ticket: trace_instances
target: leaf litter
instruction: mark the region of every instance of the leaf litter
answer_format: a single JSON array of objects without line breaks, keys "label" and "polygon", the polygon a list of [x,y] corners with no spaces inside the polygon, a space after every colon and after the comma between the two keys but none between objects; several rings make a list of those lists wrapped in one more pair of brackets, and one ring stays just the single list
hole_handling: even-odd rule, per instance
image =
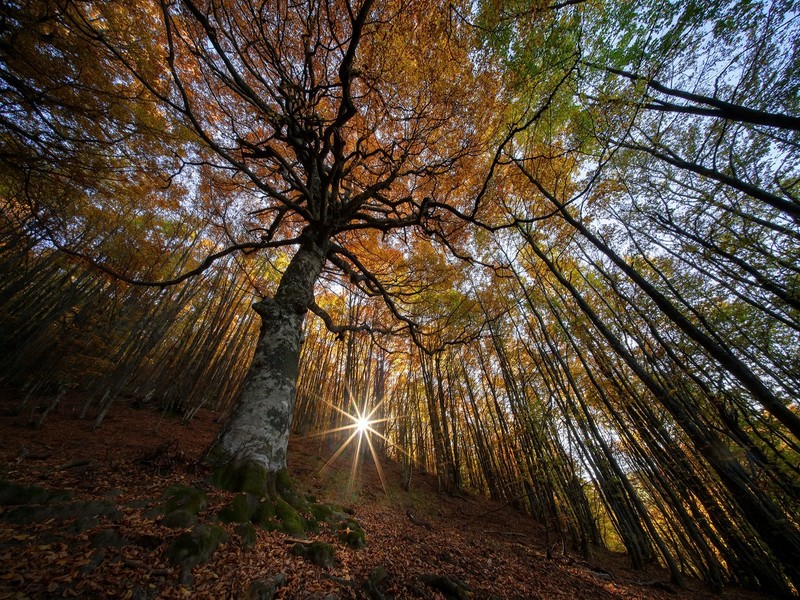
[{"label": "leaf litter", "polygon": [[[691,580],[681,589],[668,583],[668,572],[653,564],[644,572],[630,569],[626,556],[598,551],[589,561],[567,550],[548,559],[543,526],[517,510],[475,495],[449,496],[437,494],[434,476],[416,474],[408,493],[400,489],[401,466],[382,458],[387,484],[385,489],[371,460],[362,461],[355,480],[350,480],[352,454],[345,453],[322,470],[332,453],[329,439],[291,436],[289,466],[297,488],[319,500],[345,506],[366,532],[366,548],[352,548],[339,540],[339,532],[328,526],[308,535],[308,542],[320,541],[334,546],[334,565],[323,568],[290,551],[298,541],[286,533],[255,528],[255,544],[246,545],[233,524],[218,523],[214,516],[236,496],[209,485],[209,473],[200,458],[219,428],[215,413],[202,410],[188,425],[156,411],[119,403],[110,413],[100,430],[92,431],[89,422],[77,419],[78,396],[64,402],[39,430],[29,428],[27,415],[9,416],[18,400],[12,390],[0,391],[0,479],[21,488],[34,487],[65,493],[46,504],[54,507],[51,516],[23,505],[0,505],[0,598],[67,598],[172,599],[265,598],[267,587],[279,599],[419,598],[434,600],[462,597],[478,599],[717,599],[698,581]],[[209,501],[199,520],[224,528],[226,535],[207,560],[191,568],[190,581],[181,583],[180,568],[168,560],[168,547],[183,530],[165,526],[160,508],[167,490],[178,483],[204,490]],[[765,596],[729,587],[721,597],[736,600],[756,600]]]}]

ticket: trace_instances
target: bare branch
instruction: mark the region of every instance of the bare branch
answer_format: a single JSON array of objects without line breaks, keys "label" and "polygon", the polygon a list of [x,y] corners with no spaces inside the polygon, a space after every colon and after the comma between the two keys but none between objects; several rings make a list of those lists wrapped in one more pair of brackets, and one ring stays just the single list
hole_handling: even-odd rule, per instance
[{"label": "bare branch", "polygon": [[621,76],[635,82],[642,81],[649,87],[664,94],[712,107],[708,108],[682,105],[656,100],[656,104],[646,104],[644,108],[663,111],[695,114],[703,116],[712,116],[729,120],[796,131],[800,131],[800,118],[783,113],[777,113],[753,109],[716,98],[669,87],[653,79],[623,70],[601,65],[587,61],[581,61],[587,66]]},{"label": "bare branch", "polygon": [[313,300],[309,305],[309,310],[320,318],[330,332],[335,334],[341,340],[346,332],[364,332],[372,334],[379,334],[390,335],[401,332],[385,328],[375,327],[366,323],[362,323],[357,325],[349,324],[338,325],[334,323],[332,317]]}]

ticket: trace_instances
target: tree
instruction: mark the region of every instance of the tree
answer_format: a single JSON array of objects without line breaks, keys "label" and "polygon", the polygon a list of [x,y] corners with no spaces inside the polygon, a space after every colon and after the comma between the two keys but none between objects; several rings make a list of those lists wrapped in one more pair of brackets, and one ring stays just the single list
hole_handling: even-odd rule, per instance
[{"label": "tree", "polygon": [[[410,318],[387,263],[364,249],[392,248],[391,232],[450,235],[435,214],[435,206],[461,202],[455,173],[463,175],[480,156],[494,122],[490,72],[471,57],[467,31],[435,2],[393,3],[355,2],[250,3],[245,1],[207,2],[187,0],[175,3],[42,3],[43,11],[73,37],[97,53],[123,89],[134,89],[157,114],[190,130],[193,144],[173,156],[185,194],[208,191],[216,196],[202,199],[229,241],[226,246],[177,276],[156,278],[149,273],[126,273],[123,266],[107,260],[100,266],[125,279],[157,285],[176,283],[205,270],[214,260],[232,252],[294,247],[277,287],[253,305],[262,322],[257,347],[237,405],[209,457],[239,473],[242,469],[262,472],[258,486],[274,490],[274,475],[286,466],[286,447],[293,408],[304,317],[310,306],[334,329],[338,327],[314,302],[314,288],[321,275],[349,280],[368,294],[383,298],[393,317],[422,344],[425,331]],[[101,78],[76,75],[74,87],[99,94]],[[75,254],[93,257],[90,247],[59,244]],[[124,193],[125,202],[139,202],[148,190]],[[142,151],[156,161],[163,150],[149,148]],[[111,102],[123,92],[108,94]]]},{"label": "tree", "polygon": [[[580,5],[547,21],[526,22],[527,12],[485,2],[482,21],[489,49],[502,55],[509,81],[522,88],[516,97],[519,113],[496,157],[490,191],[505,186],[505,213],[483,221],[488,231],[515,227],[525,241],[521,248],[512,235],[494,235],[499,247],[510,251],[512,268],[530,251],[550,275],[535,270],[532,278],[540,283],[554,276],[553,293],[579,308],[584,323],[617,357],[626,389],[644,385],[650,403],[661,407],[693,447],[692,453],[760,540],[752,550],[744,550],[742,533],[717,521],[718,528],[758,574],[756,578],[775,593],[788,596],[800,580],[796,556],[800,539],[792,507],[781,488],[786,482],[757,485],[748,473],[746,457],[754,457],[766,472],[781,473],[797,453],[800,428],[794,370],[797,354],[797,295],[793,292],[797,262],[797,124],[796,21],[792,2],[705,2]],[[600,397],[609,396],[605,359],[586,374],[607,383],[595,386]],[[546,104],[534,103],[546,81],[557,83]],[[786,454],[762,434],[766,428],[792,449]],[[706,495],[698,492],[705,509],[732,518],[731,511],[716,511]],[[560,53],[541,45],[560,32]],[[708,561],[713,554],[693,539],[696,548]],[[603,411],[612,417],[618,409],[607,403]],[[516,179],[520,174],[530,183],[528,188]],[[577,65],[563,58],[573,52]],[[593,343],[583,336],[583,349]]]}]

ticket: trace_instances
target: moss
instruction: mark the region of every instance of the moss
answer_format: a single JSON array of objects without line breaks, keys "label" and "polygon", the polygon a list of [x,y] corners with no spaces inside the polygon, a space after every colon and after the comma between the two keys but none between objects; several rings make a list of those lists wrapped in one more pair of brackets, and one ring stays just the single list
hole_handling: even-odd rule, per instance
[{"label": "moss", "polygon": [[167,556],[173,564],[190,568],[207,560],[220,543],[228,537],[225,531],[221,526],[200,524],[195,526],[191,532],[185,532],[179,535],[172,543],[167,550]]},{"label": "moss", "polygon": [[162,522],[166,527],[184,529],[196,523],[197,521],[197,517],[191,513],[183,509],[178,509],[166,514]]},{"label": "moss", "polygon": [[339,530],[338,537],[339,541],[346,544],[350,547],[356,549],[364,548],[366,544],[366,538],[364,530],[360,526],[354,519],[347,519],[339,524]]},{"label": "moss", "polygon": [[293,494],[293,487],[290,475],[289,474],[288,469],[282,469],[275,474],[275,485],[277,493],[284,497],[287,494]]},{"label": "moss", "polygon": [[311,504],[309,507],[309,511],[317,521],[327,522],[328,520],[336,511],[334,506],[325,504]]},{"label": "moss", "polygon": [[454,577],[449,577],[432,574],[424,574],[419,578],[429,586],[443,592],[446,597],[458,600],[470,600],[473,596],[473,591],[471,587],[461,580]]},{"label": "moss", "polygon": [[347,528],[339,533],[339,540],[354,549],[363,549],[366,545],[365,532],[361,529],[353,529]]},{"label": "moss", "polygon": [[309,504],[304,497],[296,493],[290,476],[288,470],[284,469],[274,474],[274,485],[276,494],[282,498],[298,511],[307,511]]},{"label": "moss", "polygon": [[248,587],[244,595],[244,600],[273,600],[279,588],[287,584],[287,579],[285,573],[281,573],[269,579],[261,579],[252,581]]},{"label": "moss", "polygon": [[252,523],[240,523],[235,530],[237,534],[240,538],[243,546],[246,548],[251,548],[257,543],[256,529]]},{"label": "moss", "polygon": [[5,481],[0,481],[0,505],[4,506],[19,505],[45,504],[56,501],[64,501],[70,498],[70,493],[63,491],[49,490],[36,486],[23,486]]},{"label": "moss", "polygon": [[268,524],[271,524],[271,520],[276,514],[275,504],[271,500],[267,499],[259,504],[251,518],[252,522],[266,529]]},{"label": "moss", "polygon": [[305,531],[312,532],[316,533],[320,531],[320,527],[319,523],[315,517],[311,516],[307,518],[303,518],[303,523]]},{"label": "moss", "polygon": [[211,483],[218,488],[231,491],[236,491],[236,472],[226,465],[215,467],[211,477]]},{"label": "moss", "polygon": [[258,502],[259,498],[251,494],[241,494],[235,498],[225,507],[218,512],[218,516],[223,522],[228,523],[234,522],[239,523],[246,523],[251,521],[259,507]]},{"label": "moss", "polygon": [[328,522],[336,525],[340,525],[345,522],[346,522],[352,519],[346,513],[342,512],[335,512],[329,517]]},{"label": "moss", "polygon": [[114,547],[116,548],[132,544],[130,540],[124,537],[115,529],[111,528],[107,528],[98,531],[90,536],[90,542],[93,548],[98,549],[110,547]]},{"label": "moss", "polygon": [[389,577],[388,571],[381,565],[372,570],[364,583],[364,587],[368,597],[373,600],[382,600],[385,598],[383,591]]},{"label": "moss", "polygon": [[268,475],[267,470],[263,467],[253,463],[247,462],[239,468],[239,491],[255,495],[262,498],[266,494]]},{"label": "moss", "polygon": [[274,505],[277,517],[282,521],[289,519],[297,519],[299,518],[297,513],[286,501],[281,498],[275,500]]},{"label": "moss", "polygon": [[22,524],[52,520],[62,522],[70,519],[87,520],[102,516],[114,521],[120,520],[121,514],[113,503],[101,501],[86,501],[67,504],[23,505],[16,506],[3,513],[0,517],[0,521]]},{"label": "moss", "polygon": [[81,533],[90,529],[92,529],[100,525],[100,519],[97,517],[79,517],[71,524],[70,530],[76,533]]},{"label": "moss", "polygon": [[266,522],[258,523],[258,526],[265,531],[271,532],[274,531],[282,531],[283,529],[281,524],[276,523],[272,521],[268,521]]},{"label": "moss", "polygon": [[310,544],[304,544],[298,543],[293,546],[292,552],[315,564],[324,568],[329,568],[333,566],[334,560],[334,548],[329,544],[317,541]]},{"label": "moss", "polygon": [[142,516],[147,519],[154,520],[164,516],[165,512],[165,508],[163,504],[159,504],[147,508],[142,512]]},{"label": "moss", "polygon": [[165,493],[166,499],[164,506],[164,512],[168,514],[178,510],[183,510],[195,516],[207,508],[208,500],[205,493],[193,487],[177,484],[170,487]]},{"label": "moss", "polygon": [[250,461],[245,461],[237,463],[227,462],[216,466],[212,476],[212,483],[216,486],[230,491],[247,493],[262,497],[268,492],[268,471],[262,466]]},{"label": "moss", "polygon": [[277,498],[275,501],[276,516],[282,523],[282,529],[285,533],[298,535],[305,533],[305,529],[302,517],[298,513],[288,502],[281,498]]},{"label": "moss", "polygon": [[235,461],[220,445],[215,445],[207,455],[206,462],[214,468],[211,479],[212,485],[229,491],[249,493],[261,497],[268,493],[268,471],[262,466],[250,460]]}]

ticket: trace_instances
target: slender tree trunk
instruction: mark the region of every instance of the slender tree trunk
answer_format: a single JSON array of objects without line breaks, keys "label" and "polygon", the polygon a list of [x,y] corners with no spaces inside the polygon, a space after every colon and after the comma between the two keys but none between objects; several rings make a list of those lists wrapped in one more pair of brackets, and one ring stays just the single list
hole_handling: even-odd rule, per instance
[{"label": "slender tree trunk", "polygon": [[[740,382],[764,408],[768,412],[786,427],[796,439],[800,440],[800,417],[779,397],[773,392],[759,376],[711,331],[707,333],[701,327],[696,325],[668,298],[611,248],[587,228],[584,223],[570,213],[565,204],[561,202],[518,162],[518,167],[529,180],[557,209],[565,221],[573,227],[596,248],[606,256],[655,303],[662,313],[674,323],[689,338],[696,342],[728,372]],[[535,245],[530,239],[531,247]],[[523,232],[527,239],[530,236]]]},{"label": "slender tree trunk", "polygon": [[294,406],[300,352],[302,344],[302,327],[308,305],[313,298],[313,288],[325,262],[327,242],[319,243],[308,239],[301,245],[284,274],[274,298],[265,298],[252,306],[261,318],[261,328],[255,352],[239,398],[231,416],[209,453],[209,461],[218,468],[217,482],[224,487],[261,494],[266,493],[275,494],[275,479],[278,473],[285,470],[288,440]]},{"label": "slender tree trunk", "polygon": [[[690,439],[698,452],[706,459],[746,518],[782,565],[786,576],[796,588],[800,587],[800,531],[779,505],[757,487],[749,473],[736,458],[724,441],[715,431],[706,429],[682,402],[658,382],[636,359],[589,305],[580,293],[566,278],[529,235],[526,235],[529,246],[561,284],[573,297],[581,309],[618,356],[624,360],[639,379],[670,414]],[[789,587],[785,585],[777,593],[784,597],[793,597]]]}]

